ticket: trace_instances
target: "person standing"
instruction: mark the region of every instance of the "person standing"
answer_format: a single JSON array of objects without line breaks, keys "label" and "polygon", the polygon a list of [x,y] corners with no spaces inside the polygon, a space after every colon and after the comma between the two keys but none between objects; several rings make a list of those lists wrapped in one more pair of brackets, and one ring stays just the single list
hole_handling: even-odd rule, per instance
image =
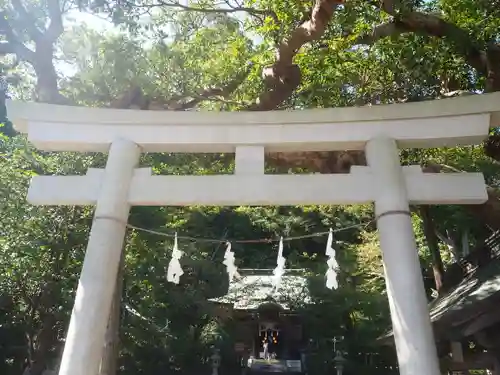
[{"label": "person standing", "polygon": [[263,343],[263,349],[264,355],[264,359],[269,360],[269,346],[267,338],[266,338]]}]

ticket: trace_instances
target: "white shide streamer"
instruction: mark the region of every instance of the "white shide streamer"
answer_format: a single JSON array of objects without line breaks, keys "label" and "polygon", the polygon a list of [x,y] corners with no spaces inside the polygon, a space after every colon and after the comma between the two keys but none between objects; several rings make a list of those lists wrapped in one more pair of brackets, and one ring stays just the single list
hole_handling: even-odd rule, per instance
[{"label": "white shide streamer", "polygon": [[327,242],[326,250],[326,254],[328,258],[327,262],[328,268],[326,274],[326,287],[330,289],[337,289],[338,287],[337,275],[337,271],[339,267],[338,263],[335,257],[336,256],[336,252],[332,245],[333,245],[333,231],[334,230],[330,229]]},{"label": "white shide streamer", "polygon": [[183,252],[178,249],[177,233],[175,234],[173,251],[172,252],[172,257],[169,263],[167,275],[167,281],[172,283],[179,284],[180,278],[184,273],[181,266],[180,261],[181,256],[182,258]]},{"label": "white shide streamer", "polygon": [[280,287],[282,279],[283,274],[284,276],[285,270],[285,264],[286,260],[283,256],[283,237],[281,237],[280,240],[279,245],[279,249],[277,259],[277,265],[275,269],[273,271],[274,276],[273,280],[274,286],[276,290]]},{"label": "white shide streamer", "polygon": [[230,283],[232,282],[234,278],[239,276],[239,274],[237,270],[237,266],[235,264],[235,256],[233,251],[231,251],[231,242],[230,244],[228,241],[226,250],[224,255],[224,259],[223,263],[226,267]]}]

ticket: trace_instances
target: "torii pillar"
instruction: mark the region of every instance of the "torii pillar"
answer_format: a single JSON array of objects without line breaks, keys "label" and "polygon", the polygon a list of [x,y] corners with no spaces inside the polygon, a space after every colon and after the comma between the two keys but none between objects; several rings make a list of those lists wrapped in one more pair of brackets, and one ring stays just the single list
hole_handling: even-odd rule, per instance
[{"label": "torii pillar", "polygon": [[140,147],[130,140],[122,139],[116,139],[111,145],[97,200],[94,220],[90,234],[82,270],[75,298],[75,302],[65,343],[59,374],[97,374],[103,350],[104,339],[111,309],[111,303],[115,289],[118,271],[130,208],[128,201],[129,190],[133,176],[141,154]]},{"label": "torii pillar", "polygon": [[409,200],[403,170],[400,165],[399,153],[395,140],[382,136],[374,138],[367,143],[366,150],[366,158],[373,175],[378,177],[373,182],[376,193],[375,206],[375,212],[383,260],[386,286],[390,309],[399,366],[401,374],[416,375],[423,374],[436,375],[440,374],[438,358],[430,319],[428,306],[413,229],[409,207]]}]

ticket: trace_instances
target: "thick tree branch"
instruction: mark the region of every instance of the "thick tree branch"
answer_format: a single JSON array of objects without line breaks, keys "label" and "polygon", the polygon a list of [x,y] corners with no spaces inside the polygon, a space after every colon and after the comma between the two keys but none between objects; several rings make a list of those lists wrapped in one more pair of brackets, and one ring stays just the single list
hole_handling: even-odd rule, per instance
[{"label": "thick tree branch", "polygon": [[36,42],[43,37],[43,33],[37,28],[36,24],[36,20],[27,10],[24,6],[21,0],[11,0],[11,3],[15,11],[18,15],[23,24],[26,28],[26,30],[31,39]]},{"label": "thick tree branch", "polygon": [[300,25],[295,29],[287,39],[282,42],[278,48],[276,60],[273,65],[264,69],[262,74],[265,86],[265,92],[261,94],[256,103],[248,108],[248,110],[270,110],[274,109],[287,99],[299,85],[301,81],[301,74],[300,69],[297,65],[293,64],[293,59],[301,47],[307,43],[318,39],[322,36],[337,7],[344,2],[341,0],[316,0],[315,5],[311,13],[311,18]]},{"label": "thick tree branch", "polygon": [[330,152],[294,152],[282,153],[269,153],[269,159],[273,165],[284,172],[294,167],[298,167],[307,169],[311,171],[318,172],[326,174],[331,173],[349,173],[351,166],[356,165],[366,165],[366,159],[363,151],[347,151],[339,152],[334,151]]},{"label": "thick tree branch", "polygon": [[496,91],[500,90],[500,45],[492,43],[486,46],[476,40],[465,30],[434,15],[411,10],[401,9],[401,4],[394,0],[384,0],[379,3],[379,8],[394,18],[393,21],[379,25],[370,34],[363,36],[358,39],[358,44],[371,44],[383,38],[397,35],[408,32],[419,33],[430,36],[445,39],[450,42],[457,54],[462,56],[470,66],[477,70],[479,74],[487,78],[486,91]]},{"label": "thick tree branch", "polygon": [[128,109],[141,109],[145,110],[149,109],[150,101],[144,95],[141,88],[137,85],[133,85],[129,90],[111,102],[110,105],[111,108]]},{"label": "thick tree branch", "polygon": [[397,10],[401,5],[401,1],[399,0],[378,0],[379,2],[379,7],[385,12],[389,14],[393,15],[395,14]]},{"label": "thick tree branch", "polygon": [[246,7],[242,7],[236,6],[238,7],[222,8],[209,8],[195,7],[182,4],[178,2],[173,2],[171,3],[162,1],[158,3],[166,7],[174,7],[181,10],[187,11],[191,11],[207,13],[227,13],[227,14],[239,12],[244,12],[255,15],[267,15],[276,17],[272,11],[252,8]]},{"label": "thick tree branch", "polygon": [[199,92],[191,94],[177,95],[171,97],[166,100],[153,100],[144,95],[140,87],[136,86],[131,87],[129,91],[119,98],[111,103],[111,108],[133,108],[147,110],[147,109],[162,110],[174,110],[178,111],[187,110],[195,107],[202,102],[206,100],[213,100],[213,98],[227,98],[231,94],[239,87],[249,74],[253,65],[249,64],[246,68],[242,70],[228,83],[220,87],[211,87],[204,89]]},{"label": "thick tree branch", "polygon": [[[4,36],[6,41],[0,44],[0,54],[11,53],[15,54],[18,60],[22,60],[31,64],[36,72],[37,82],[37,92],[38,100],[51,103],[63,104],[68,102],[59,92],[57,73],[54,66],[53,59],[54,42],[59,38],[63,31],[62,14],[59,0],[47,0],[47,8],[50,20],[49,27],[45,30],[41,30],[37,25],[37,19],[27,9],[23,4],[21,0],[12,0],[11,2],[15,16],[10,19],[6,11],[0,11],[0,35]],[[16,28],[25,32],[35,45],[35,50],[31,52],[15,33]],[[15,21],[15,26],[10,23]]]},{"label": "thick tree branch", "polygon": [[371,45],[382,39],[389,37],[396,36],[405,32],[397,26],[396,22],[392,21],[385,23],[381,24],[374,27],[371,33],[362,35],[355,41],[355,45]]},{"label": "thick tree branch", "polygon": [[226,98],[238,88],[250,73],[252,65],[250,64],[246,69],[241,71],[234,79],[224,86],[220,87],[212,88],[208,88],[197,94],[191,99],[182,103],[182,101],[178,101],[174,104],[171,99],[169,109],[182,110],[193,108],[201,102],[210,98],[219,97]]},{"label": "thick tree branch", "polygon": [[131,7],[135,7],[151,9],[153,8],[164,7],[172,8],[183,11],[187,11],[205,13],[215,13],[222,14],[220,13],[228,14],[240,12],[244,12],[254,16],[269,16],[273,18],[277,23],[278,21],[277,15],[271,10],[257,9],[248,7],[238,6],[230,6],[227,8],[208,8],[197,6],[192,6],[181,3],[177,1],[161,1],[151,4],[140,4],[140,5],[129,2],[128,3]]},{"label": "thick tree branch", "polygon": [[63,26],[61,6],[58,0],[47,0],[47,8],[50,20],[47,30],[40,30],[37,26],[36,18],[26,9],[21,0],[11,0],[12,5],[20,21],[25,28],[30,38],[36,43],[44,41],[53,43],[60,36],[64,30]]},{"label": "thick tree branch", "polygon": [[13,54],[17,55],[19,59],[26,60],[24,61],[33,62],[34,52],[27,48],[24,44],[20,42],[8,20],[6,12],[0,10],[0,35],[3,35],[7,41],[0,42],[0,55]]},{"label": "thick tree branch", "polygon": [[62,18],[62,13],[60,5],[58,0],[48,0],[48,11],[50,19],[50,23],[44,35],[44,39],[53,44],[60,36],[64,30]]}]

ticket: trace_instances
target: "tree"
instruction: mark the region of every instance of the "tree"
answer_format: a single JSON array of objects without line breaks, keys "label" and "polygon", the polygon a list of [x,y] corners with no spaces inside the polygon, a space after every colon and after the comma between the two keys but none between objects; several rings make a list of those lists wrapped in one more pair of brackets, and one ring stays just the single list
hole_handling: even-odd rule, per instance
[{"label": "tree", "polygon": [[[95,12],[106,11],[116,24],[126,24],[137,31],[141,30],[136,21],[139,15],[157,10],[166,13],[176,10],[185,12],[191,18],[192,13],[202,13],[205,19],[221,17],[239,13],[246,13],[248,26],[265,36],[271,36],[269,41],[277,53],[274,63],[263,69],[264,92],[256,96],[260,99],[246,108],[256,110],[274,109],[282,105],[301,84],[301,68],[293,61],[302,55],[302,47],[312,42],[308,52],[313,55],[326,46],[314,42],[341,38],[344,43],[339,47],[344,50],[356,45],[370,45],[387,38],[398,38],[403,34],[422,34],[426,43],[433,43],[428,37],[440,38],[451,52],[475,70],[477,83],[487,91],[494,91],[499,88],[498,67],[500,48],[496,41],[498,22],[495,15],[498,11],[495,3],[483,1],[478,5],[470,0],[461,0],[459,7],[446,0],[429,2],[385,0],[378,2],[369,1],[319,0],[309,3],[296,2],[289,6],[277,1],[249,1],[246,5],[228,2],[224,8],[210,2],[185,5],[175,1],[134,1],[125,3],[110,1],[92,3],[79,1],[65,3],[62,8],[58,2],[50,1],[42,4],[28,3],[23,4],[20,0],[6,2],[2,17],[1,31],[5,39],[2,45],[2,54],[13,54],[20,60],[30,63],[38,74],[38,95],[47,95],[46,99],[56,102],[61,99],[57,93],[57,75],[52,62],[56,42],[63,32],[63,14],[76,7]],[[478,27],[470,20],[474,18],[484,17],[486,23],[485,27]],[[27,48],[30,44],[34,44],[34,49]],[[453,81],[453,77],[448,77],[448,82]],[[332,25],[332,21],[342,23]],[[369,27],[379,22],[373,29]],[[207,92],[206,97],[214,96]]]},{"label": "tree", "polygon": [[70,154],[55,154],[49,157],[42,157],[38,154],[19,137],[9,138],[2,135],[1,146],[0,172],[2,177],[0,188],[2,197],[0,201],[1,245],[1,261],[0,288],[3,299],[16,307],[7,310],[8,324],[13,328],[7,329],[6,335],[16,346],[11,349],[12,357],[5,363],[11,363],[12,369],[20,373],[27,365],[31,370],[30,375],[41,375],[49,363],[58,362],[58,355],[55,351],[64,335],[65,326],[72,303],[73,286],[77,280],[76,275],[81,264],[84,246],[86,240],[91,211],[87,208],[63,207],[35,208],[24,203],[29,178],[35,174],[56,173],[65,173],[65,168],[85,170],[90,164],[91,158],[72,159]]}]

